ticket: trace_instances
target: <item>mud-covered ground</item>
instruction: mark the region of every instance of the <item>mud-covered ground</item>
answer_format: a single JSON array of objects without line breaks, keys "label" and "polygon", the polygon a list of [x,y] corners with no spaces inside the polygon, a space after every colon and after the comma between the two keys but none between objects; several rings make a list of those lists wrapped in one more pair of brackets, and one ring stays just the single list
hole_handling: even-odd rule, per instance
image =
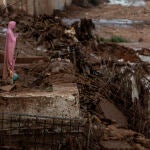
[{"label": "mud-covered ground", "polygon": [[[150,2],[146,2],[146,6],[134,7],[133,6],[127,7],[119,5],[100,4],[98,7],[90,6],[90,8],[84,8],[74,5],[72,5],[66,12],[65,10],[62,16],[66,18],[75,19],[80,18],[84,18],[84,17],[93,19],[98,20],[104,19],[110,21],[108,20],[117,19],[123,19],[133,21],[143,21],[143,23],[136,25],[132,24],[134,25],[124,27],[122,23],[120,26],[121,27],[119,27],[114,24],[108,25],[110,24],[103,25],[99,25],[96,31],[97,35],[104,38],[110,38],[113,36],[120,36],[126,39],[131,42],[138,42],[143,43],[143,47],[144,45],[144,43],[149,43],[150,41],[150,37],[148,33],[150,32],[150,28],[149,24],[150,24],[149,20],[150,10]],[[72,11],[71,12],[71,13],[68,12]],[[126,24],[125,22],[124,26]]]},{"label": "mud-covered ground", "polygon": [[[28,16],[20,17],[16,15],[11,18],[18,23],[18,30],[21,34],[20,39],[20,48],[23,48],[24,56],[32,55],[36,55],[36,52],[30,47],[37,47],[41,45],[46,48],[46,52],[42,47],[39,53],[50,60],[48,62],[40,61],[34,64],[28,64],[28,66],[23,66],[19,68],[15,68],[20,77],[16,84],[16,91],[12,92],[18,92],[22,90],[39,89],[49,90],[52,83],[65,83],[69,82],[73,83],[77,83],[80,96],[80,109],[84,117],[88,118],[89,123],[88,140],[89,148],[95,150],[112,148],[115,149],[119,148],[130,149],[149,149],[150,140],[145,137],[145,136],[149,137],[149,121],[147,117],[146,102],[147,100],[145,96],[149,94],[149,75],[150,69],[149,63],[143,62],[139,57],[140,54],[149,56],[149,49],[144,49],[139,52],[134,51],[134,50],[117,44],[107,43],[98,43],[93,32],[94,27],[91,20],[83,20],[78,26],[74,25],[75,30],[69,26],[65,26],[57,17],[41,16],[32,21],[33,18]],[[79,19],[81,17],[82,11],[77,14]],[[121,32],[125,32],[129,33],[122,28]],[[138,91],[139,93],[135,95],[134,90]],[[91,8],[93,12],[95,14],[94,8]],[[133,36],[133,39],[139,39]],[[1,17],[4,21],[6,18]],[[115,30],[111,29],[111,33]],[[11,19],[10,15],[8,18]],[[107,26],[105,33],[108,28]]]},{"label": "mud-covered ground", "polygon": [[[100,4],[100,5],[96,7],[94,6],[90,6],[89,8],[85,8],[74,5],[73,5],[66,11],[62,14],[68,18],[82,18],[86,17],[96,19],[115,19],[113,18],[119,19],[123,19],[138,20],[142,20],[149,21],[150,6],[150,2],[147,1],[146,4],[146,6],[142,6],[136,7],[131,6],[127,7],[119,5],[118,5]],[[71,12],[71,13],[68,12],[72,11]]]}]

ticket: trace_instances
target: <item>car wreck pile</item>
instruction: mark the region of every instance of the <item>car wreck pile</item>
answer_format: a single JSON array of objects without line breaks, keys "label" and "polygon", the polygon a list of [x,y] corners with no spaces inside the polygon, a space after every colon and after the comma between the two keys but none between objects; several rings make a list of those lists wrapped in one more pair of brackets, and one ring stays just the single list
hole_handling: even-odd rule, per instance
[{"label": "car wreck pile", "polygon": [[77,83],[80,96],[80,106],[83,117],[88,118],[89,127],[87,132],[88,136],[87,143],[88,141],[88,148],[97,150],[102,149],[150,149],[150,140],[144,137],[150,137],[150,121],[148,115],[148,103],[150,91],[150,81],[149,77],[150,71],[150,64],[145,62],[141,61],[136,52],[132,49],[112,43],[98,43],[96,36],[92,34],[92,31],[95,27],[91,20],[85,19],[81,19],[81,22],[77,22],[70,26],[64,25],[58,17],[54,16],[52,17],[45,15],[34,18],[28,16],[18,15],[14,15],[9,17],[17,22],[18,26],[18,31],[22,33],[22,37],[21,38],[36,40],[37,46],[43,46],[47,50],[43,52],[43,56],[48,58],[48,62],[40,61],[38,63],[17,69],[18,74],[22,80],[20,80],[16,90],[21,90],[33,88],[49,88],[52,83],[66,83],[68,82]]}]

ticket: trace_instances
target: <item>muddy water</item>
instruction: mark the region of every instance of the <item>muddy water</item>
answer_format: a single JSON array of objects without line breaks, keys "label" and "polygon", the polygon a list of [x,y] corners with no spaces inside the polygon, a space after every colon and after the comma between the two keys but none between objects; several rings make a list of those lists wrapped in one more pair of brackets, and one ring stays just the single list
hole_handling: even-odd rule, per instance
[{"label": "muddy water", "polygon": [[7,30],[7,28],[0,28],[0,50],[3,50],[4,48],[5,38]]},{"label": "muddy water", "polygon": [[110,4],[119,4],[123,6],[137,6],[135,7],[141,6],[145,6],[145,1],[143,0],[109,0]]},{"label": "muddy water", "polygon": [[[104,27],[108,26],[123,27],[127,28],[128,27],[132,27],[134,25],[139,25],[145,23],[142,21],[136,21],[125,19],[113,19],[109,20],[105,19],[98,19],[100,20],[96,19],[92,19],[94,24],[97,26],[95,27],[106,26]],[[75,22],[78,21],[80,21],[80,19],[76,18],[78,19],[71,19],[65,18],[62,20],[65,24],[70,25]]]},{"label": "muddy water", "polygon": [[7,30],[7,28],[0,28],[0,35],[3,36],[6,34]]},{"label": "muddy water", "polygon": [[139,58],[144,62],[146,62],[150,64],[150,56],[139,55]]}]

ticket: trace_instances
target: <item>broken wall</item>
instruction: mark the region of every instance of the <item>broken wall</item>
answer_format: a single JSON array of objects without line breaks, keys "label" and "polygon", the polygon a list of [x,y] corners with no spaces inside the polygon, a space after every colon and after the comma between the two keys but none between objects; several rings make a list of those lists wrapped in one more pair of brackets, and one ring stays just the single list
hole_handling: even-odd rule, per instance
[{"label": "broken wall", "polygon": [[72,2],[72,0],[60,0],[62,1],[58,0],[56,0],[54,1],[55,5],[54,9],[62,10],[67,6],[69,6]]},{"label": "broken wall", "polygon": [[43,1],[38,0],[34,1],[36,0],[28,0],[27,2],[27,6],[28,10],[27,11],[30,15],[34,15],[35,13],[35,15],[46,14],[51,15],[53,13],[54,7],[54,1],[52,0],[41,0]]},{"label": "broken wall", "polygon": [[[39,15],[44,14],[51,15],[55,9],[59,10],[63,10],[66,6],[70,6],[72,2],[72,0],[41,0],[43,1],[39,0],[19,0],[21,1],[13,0],[7,0],[8,6],[10,6],[14,8],[18,8],[26,11],[28,14],[33,15]],[[0,0],[0,5],[3,5],[4,4],[4,0]]]},{"label": "broken wall", "polygon": [[72,0],[42,0],[44,1],[38,0],[26,0],[28,1],[27,5],[28,5],[27,9],[28,7],[28,13],[32,15],[34,14],[38,15],[42,14],[46,14],[51,15],[55,9],[62,10],[67,6],[70,6],[72,2]]}]

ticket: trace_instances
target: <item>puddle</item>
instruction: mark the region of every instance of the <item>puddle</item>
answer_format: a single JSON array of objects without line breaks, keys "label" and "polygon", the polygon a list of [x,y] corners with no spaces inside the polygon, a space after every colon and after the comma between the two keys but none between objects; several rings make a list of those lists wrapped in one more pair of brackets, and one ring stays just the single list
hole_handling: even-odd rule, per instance
[{"label": "puddle", "polygon": [[7,29],[8,28],[0,28],[0,36],[2,36],[2,37],[6,35]]},{"label": "puddle", "polygon": [[99,20],[93,20],[94,24],[97,26],[101,25],[102,26],[110,26],[125,27],[131,27],[133,25],[137,24],[141,24],[144,22],[142,21],[136,21],[125,19],[114,19],[110,20],[103,19]]},{"label": "puddle", "polygon": [[[97,20],[99,19],[92,19],[93,23],[97,26],[95,27],[106,26],[112,26],[123,27],[127,28],[125,27],[132,27],[132,25],[138,24],[142,24],[145,22],[141,21],[136,21],[125,19],[110,19],[112,20],[103,19]],[[65,18],[61,21],[67,25],[70,25],[77,21],[80,21],[80,19],[71,19]]]},{"label": "puddle", "polygon": [[141,6],[145,6],[146,4],[144,0],[109,0],[110,3],[108,4],[116,5],[114,4],[118,5],[117,4],[124,6],[133,6],[137,7]]},{"label": "puddle", "polygon": [[144,62],[150,63],[150,56],[139,55],[139,58]]},{"label": "puddle", "polygon": [[2,28],[1,27],[0,32],[5,33],[7,32],[7,28]]}]

